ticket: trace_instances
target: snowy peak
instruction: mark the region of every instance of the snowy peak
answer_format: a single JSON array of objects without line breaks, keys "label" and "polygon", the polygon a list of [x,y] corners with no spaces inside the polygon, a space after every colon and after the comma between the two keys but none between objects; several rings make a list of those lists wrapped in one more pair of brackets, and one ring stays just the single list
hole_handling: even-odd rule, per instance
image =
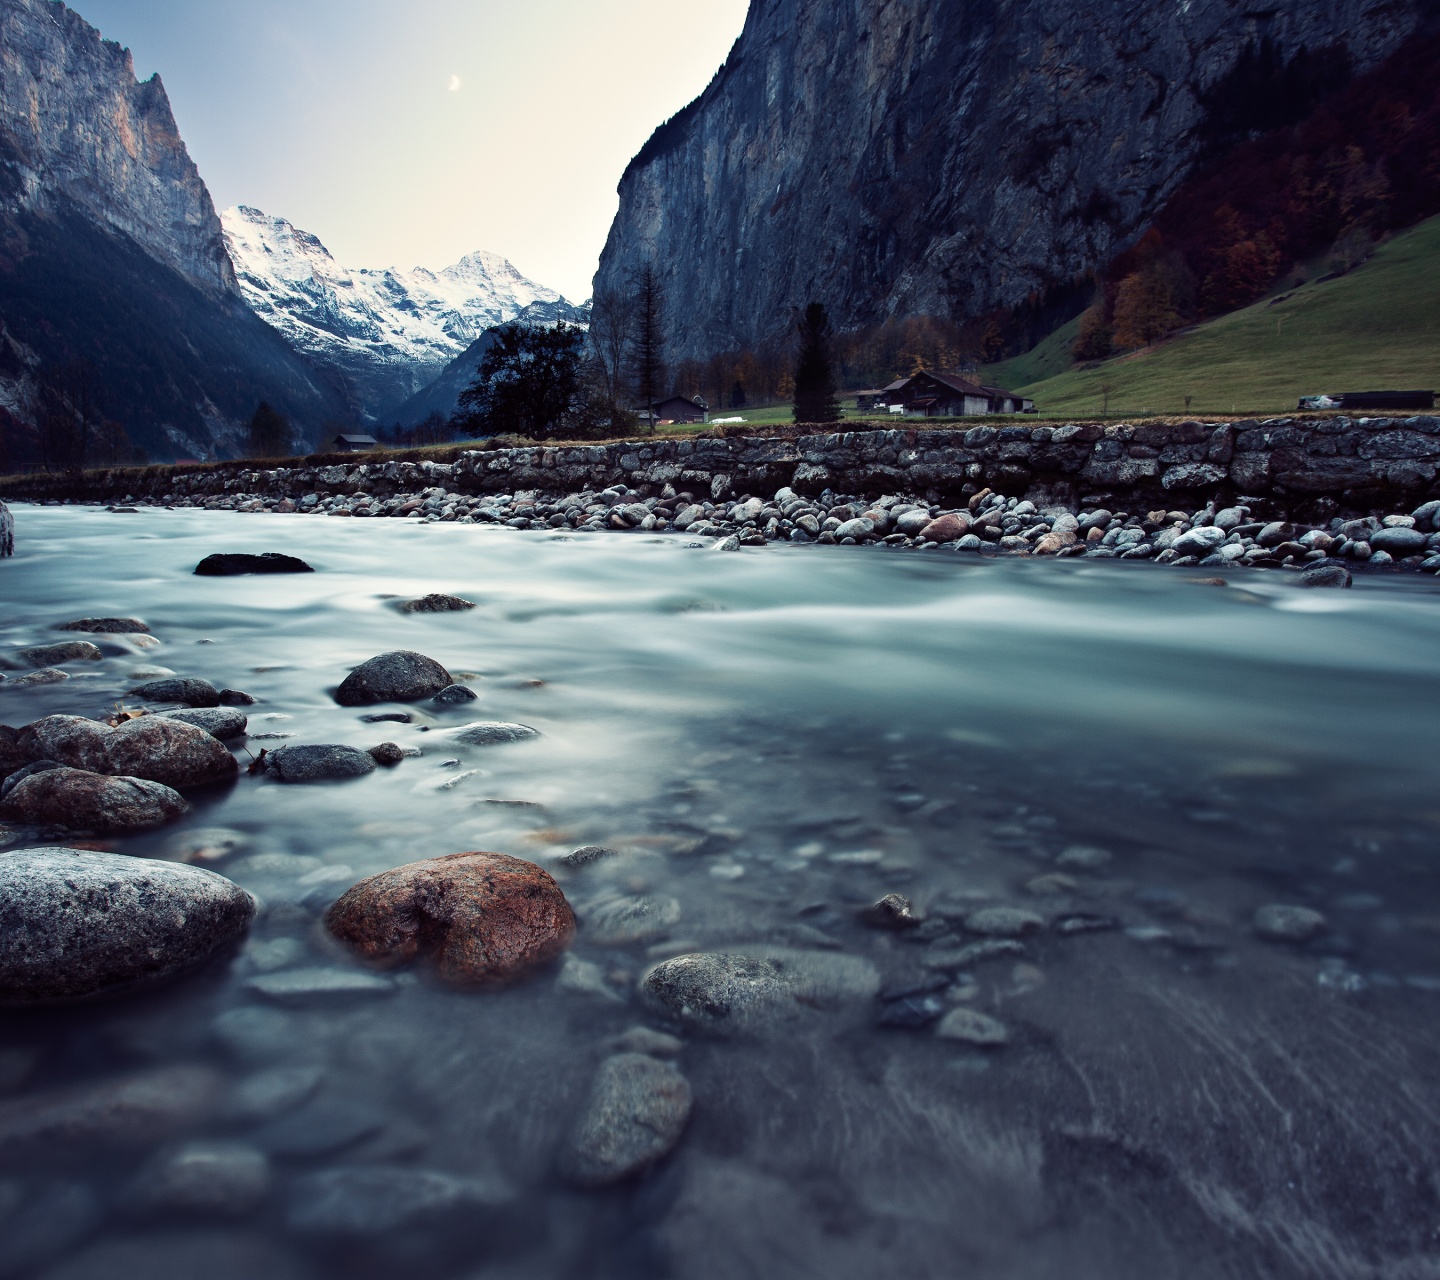
[{"label": "snowy peak", "polygon": [[480,250],[441,270],[352,269],[338,264],[319,238],[281,218],[240,205],[221,214],[227,244],[241,288],[252,309],[313,360],[342,374],[361,412],[371,417],[410,396],[487,329],[506,322],[537,302],[548,307],[568,305],[559,293],[527,279],[504,257]]}]

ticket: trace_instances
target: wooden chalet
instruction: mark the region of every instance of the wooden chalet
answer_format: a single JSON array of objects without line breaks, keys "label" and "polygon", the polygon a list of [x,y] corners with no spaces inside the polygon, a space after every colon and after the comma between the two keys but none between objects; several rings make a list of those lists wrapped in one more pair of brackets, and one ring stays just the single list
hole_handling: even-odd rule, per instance
[{"label": "wooden chalet", "polygon": [[700,424],[708,422],[708,406],[702,397],[688,398],[677,394],[656,403],[653,407],[652,421],[658,424]]},{"label": "wooden chalet", "polygon": [[379,447],[378,441],[372,436],[364,434],[347,434],[343,433],[336,436],[331,443],[336,452],[360,452],[373,450]]},{"label": "wooden chalet", "polygon": [[982,385],[957,375],[926,371],[922,371],[910,377],[897,380],[883,389],[884,400],[892,413],[902,413],[907,417],[953,417],[1036,412],[1034,402],[1005,389]]}]

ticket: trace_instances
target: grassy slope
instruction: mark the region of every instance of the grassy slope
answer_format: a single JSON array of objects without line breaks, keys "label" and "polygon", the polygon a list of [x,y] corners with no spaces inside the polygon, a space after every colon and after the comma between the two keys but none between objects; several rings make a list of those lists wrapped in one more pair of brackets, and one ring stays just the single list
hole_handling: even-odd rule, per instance
[{"label": "grassy slope", "polygon": [[1160,346],[1109,360],[1093,369],[1067,371],[1024,386],[1042,414],[1094,415],[1102,409],[1101,383],[1110,382],[1109,414],[1181,413],[1185,395],[1192,395],[1191,412],[1293,411],[1298,395],[1374,389],[1440,388],[1440,218],[1433,218],[1387,242],[1368,262],[1340,279],[1305,285],[1275,303],[1263,302],[1201,325]]}]

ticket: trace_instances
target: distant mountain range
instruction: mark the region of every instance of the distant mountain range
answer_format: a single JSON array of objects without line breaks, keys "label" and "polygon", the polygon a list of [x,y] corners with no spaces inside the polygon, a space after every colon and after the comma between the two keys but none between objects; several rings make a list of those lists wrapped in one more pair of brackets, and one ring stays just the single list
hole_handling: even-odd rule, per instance
[{"label": "distant mountain range", "polygon": [[526,278],[508,260],[480,250],[441,270],[354,269],[340,265],[316,236],[257,209],[241,205],[222,214],[226,246],[242,291],[253,310],[315,364],[331,372],[345,388],[358,417],[365,422],[384,421],[437,377],[486,330],[520,316],[539,322],[582,315],[557,292]]}]

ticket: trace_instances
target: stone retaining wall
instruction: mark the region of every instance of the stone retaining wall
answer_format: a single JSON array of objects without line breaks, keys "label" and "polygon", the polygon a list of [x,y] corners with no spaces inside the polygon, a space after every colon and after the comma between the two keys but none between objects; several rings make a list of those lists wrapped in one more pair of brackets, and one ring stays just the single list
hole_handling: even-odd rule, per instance
[{"label": "stone retaining wall", "polygon": [[1440,461],[1440,417],[1352,418],[1337,416],[1219,422],[975,426],[969,429],[872,429],[786,439],[769,437],[701,438],[467,451],[455,463],[372,461],[258,470],[243,462],[216,468],[97,472],[76,483],[38,477],[6,486],[7,496],[95,501],[160,500],[240,493],[297,499],[308,493],[367,493],[382,497],[436,485],[471,493],[576,492],[623,483],[633,489],[671,485],[699,496],[767,495],[788,484],[800,493],[916,494],[935,500],[963,498],[983,487],[1036,500],[1073,505],[1117,504],[1142,509],[1244,495],[1268,499],[1268,511],[1301,510],[1321,499],[1328,510],[1398,509],[1432,494]]}]

